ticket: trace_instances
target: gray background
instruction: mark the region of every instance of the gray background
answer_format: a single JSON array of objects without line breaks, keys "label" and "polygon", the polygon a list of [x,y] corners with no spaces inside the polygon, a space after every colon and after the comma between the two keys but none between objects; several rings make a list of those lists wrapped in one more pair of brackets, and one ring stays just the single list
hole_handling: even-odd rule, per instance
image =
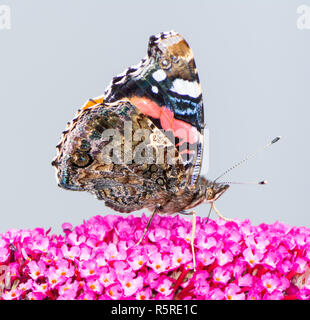
[{"label": "gray background", "polygon": [[[101,95],[113,76],[121,72],[130,65],[137,64],[146,53],[149,35],[173,29],[184,36],[194,51],[204,95],[206,118],[210,134],[210,157],[208,177],[213,179],[244,156],[260,147],[279,134],[284,138],[280,142],[225,177],[226,181],[246,181],[267,179],[270,183],[266,186],[234,185],[217,203],[218,208],[225,216],[251,219],[254,224],[271,223],[277,220],[293,225],[310,227],[310,213],[308,209],[309,173],[310,30],[299,30],[296,26],[298,5],[305,4],[310,5],[310,0],[205,1],[101,1],[97,0],[73,1],[19,1],[1,0],[0,4],[10,5],[12,13],[12,30],[0,30],[0,84],[1,132],[0,233],[12,228],[52,227],[53,232],[60,232],[62,222],[71,222],[74,226],[97,214],[113,213],[90,194],[63,190],[57,187],[54,168],[50,164],[56,153],[55,147],[67,122],[73,118],[77,109],[89,98]],[[206,215],[209,207],[202,205],[196,211],[201,215]]]}]

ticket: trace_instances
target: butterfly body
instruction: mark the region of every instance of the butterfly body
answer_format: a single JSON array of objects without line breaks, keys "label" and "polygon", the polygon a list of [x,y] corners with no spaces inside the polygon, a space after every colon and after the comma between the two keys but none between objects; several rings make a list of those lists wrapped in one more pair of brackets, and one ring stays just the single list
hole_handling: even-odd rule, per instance
[{"label": "butterfly body", "polygon": [[114,78],[102,97],[89,100],[67,127],[58,148],[58,154],[53,163],[57,170],[57,176],[59,187],[76,191],[89,191],[108,206],[119,212],[131,212],[144,208],[164,214],[170,214],[190,209],[203,202],[211,202],[217,199],[229,186],[207,180],[199,175],[202,161],[204,117],[201,89],[192,51],[182,36],[172,31],[159,34],[150,38],[146,57],[136,66],[128,68],[125,72]]}]

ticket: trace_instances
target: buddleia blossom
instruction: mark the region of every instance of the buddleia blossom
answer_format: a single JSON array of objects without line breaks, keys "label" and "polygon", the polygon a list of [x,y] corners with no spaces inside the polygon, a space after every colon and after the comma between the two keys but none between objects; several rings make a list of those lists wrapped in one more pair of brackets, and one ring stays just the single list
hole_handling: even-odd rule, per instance
[{"label": "buddleia blossom", "polygon": [[264,300],[297,299],[310,300],[310,229],[303,227],[293,227],[279,222],[254,226],[248,220],[227,222],[222,220],[213,220],[197,219],[195,239],[196,272],[193,271],[193,259],[190,245],[191,237],[191,220],[179,217],[155,217],[143,241],[137,246],[135,245],[143,232],[147,221],[147,217],[106,215],[94,217],[75,227],[68,223],[63,224],[63,234],[50,234],[50,230],[39,228],[31,230],[21,230],[11,229],[0,235],[0,300],[95,300],[118,299],[157,300],[165,299]]}]

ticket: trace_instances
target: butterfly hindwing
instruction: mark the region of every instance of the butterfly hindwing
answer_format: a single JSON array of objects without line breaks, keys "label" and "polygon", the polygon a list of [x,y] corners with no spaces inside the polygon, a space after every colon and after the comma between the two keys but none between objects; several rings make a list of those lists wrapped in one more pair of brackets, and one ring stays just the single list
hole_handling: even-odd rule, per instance
[{"label": "butterfly hindwing", "polygon": [[[54,162],[57,168],[57,173],[59,184],[62,188],[79,191],[88,191],[94,194],[98,199],[106,201],[107,205],[121,212],[130,212],[145,207],[152,209],[160,200],[164,201],[172,193],[176,193],[183,180],[184,167],[178,164],[178,154],[171,152],[171,165],[166,160],[158,161],[159,149],[175,148],[168,139],[151,121],[148,116],[142,113],[126,99],[113,103],[88,105],[87,108],[83,108],[68,130],[64,135],[62,142],[58,147],[60,151]],[[142,131],[150,132],[150,136],[143,140],[138,134]],[[126,150],[126,139],[132,139],[132,145]],[[129,134],[126,138],[126,125],[130,125]],[[162,155],[166,157],[166,150]],[[130,152],[129,157],[126,152]]]}]

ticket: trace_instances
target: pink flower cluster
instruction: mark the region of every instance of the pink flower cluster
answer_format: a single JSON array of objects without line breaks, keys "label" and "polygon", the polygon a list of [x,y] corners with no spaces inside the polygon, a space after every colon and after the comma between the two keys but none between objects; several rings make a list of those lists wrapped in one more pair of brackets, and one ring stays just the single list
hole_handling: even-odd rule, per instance
[{"label": "pink flower cluster", "polygon": [[220,219],[215,221],[210,220],[205,225],[205,218],[197,221],[195,244],[197,269],[194,273],[190,243],[191,235],[191,220],[179,217],[155,217],[141,245],[135,246],[142,234],[148,219],[145,215],[141,217],[108,215],[109,216],[96,216],[74,228],[68,223],[63,224],[64,235],[56,235],[39,228],[32,230],[18,230],[12,229],[0,235],[0,299],[85,299],[89,300],[102,299],[225,299],[310,299],[310,229],[303,227],[293,227],[277,222],[271,225],[263,224],[254,227],[248,220],[228,222]]}]

